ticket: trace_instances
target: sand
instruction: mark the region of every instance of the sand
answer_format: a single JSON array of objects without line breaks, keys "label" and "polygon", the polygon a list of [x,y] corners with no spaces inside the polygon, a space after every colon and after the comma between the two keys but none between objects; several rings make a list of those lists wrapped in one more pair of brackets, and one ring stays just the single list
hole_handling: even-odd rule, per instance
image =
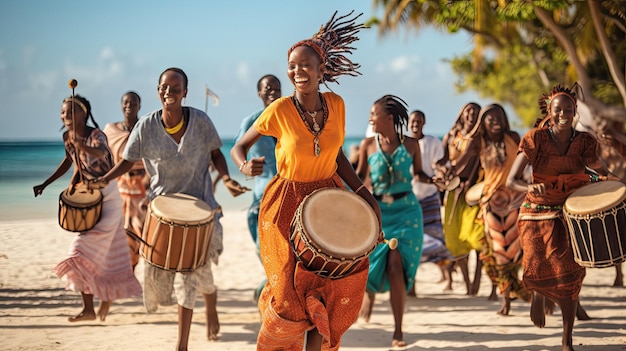
[{"label": "sand", "polygon": [[[0,221],[0,350],[110,350],[125,351],[148,350],[174,350],[177,334],[177,306],[161,307],[157,313],[146,314],[140,297],[115,301],[105,322],[68,323],[67,318],[81,310],[81,294],[64,290],[64,283],[50,271],[65,256],[74,234],[62,230],[52,218],[39,220]],[[490,285],[484,274],[478,297],[466,297],[460,281],[460,274],[455,275],[454,291],[444,293],[437,265],[427,263],[420,266],[417,277],[418,297],[408,297],[404,319],[404,337],[408,345],[404,350],[465,350],[469,351],[540,350],[559,350],[562,328],[560,309],[547,318],[545,329],[534,327],[529,318],[529,303],[513,301],[510,316],[496,315],[500,302],[487,302]],[[198,297],[189,342],[190,350],[254,350],[260,320],[253,298],[253,291],[263,278],[263,271],[246,228],[245,211],[226,211],[223,221],[225,250],[215,271],[215,280],[219,288],[218,309],[221,324],[220,341],[212,342],[207,341],[203,300]],[[588,269],[581,295],[582,304],[593,319],[589,321],[577,321],[574,330],[574,343],[576,350],[599,351],[626,350],[626,288],[611,287],[615,276],[615,269],[602,269]],[[393,322],[387,294],[378,294],[370,323],[358,321],[344,334],[341,350],[390,350]],[[142,278],[142,261],[136,269],[138,280]]]}]

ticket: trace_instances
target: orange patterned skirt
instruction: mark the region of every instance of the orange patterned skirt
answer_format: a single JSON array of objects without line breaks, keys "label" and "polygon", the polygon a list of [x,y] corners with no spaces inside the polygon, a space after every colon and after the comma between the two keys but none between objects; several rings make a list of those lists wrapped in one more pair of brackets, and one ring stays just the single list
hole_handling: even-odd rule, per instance
[{"label": "orange patterned skirt", "polygon": [[523,253],[522,259],[524,272],[522,281],[528,290],[536,291],[555,301],[560,299],[569,298],[576,301],[580,292],[585,274],[585,269],[575,262],[568,232],[560,210],[548,211],[527,208],[522,205],[518,222],[520,242]]},{"label": "orange patterned skirt", "polygon": [[277,349],[284,350],[303,350],[304,332],[316,328],[323,338],[323,350],[338,350],[343,333],[357,320],[365,290],[369,264],[369,259],[362,260],[351,274],[339,279],[330,279],[319,276],[309,271],[299,262],[290,245],[291,223],[297,208],[307,195],[320,188],[343,187],[340,178],[336,175],[331,178],[316,182],[295,182],[275,176],[266,188],[260,209],[259,220],[260,257],[268,279],[259,299],[259,308],[262,318],[262,325],[258,335],[257,350]]}]

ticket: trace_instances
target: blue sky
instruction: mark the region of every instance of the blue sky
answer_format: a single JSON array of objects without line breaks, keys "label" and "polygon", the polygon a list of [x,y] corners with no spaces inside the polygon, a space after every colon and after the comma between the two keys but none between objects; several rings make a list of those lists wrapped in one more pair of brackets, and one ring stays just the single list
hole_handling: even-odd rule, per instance
[{"label": "blue sky", "polygon": [[[66,83],[71,77],[79,80],[76,92],[90,100],[95,119],[101,125],[122,119],[120,100],[124,91],[135,90],[142,96],[141,115],[160,108],[156,88],[159,74],[167,67],[176,66],[182,68],[190,78],[187,105],[205,110],[205,84],[220,97],[219,106],[208,105],[208,112],[223,139],[235,136],[243,118],[262,107],[256,92],[256,82],[263,74],[272,73],[281,79],[284,95],[292,95],[293,87],[286,77],[286,51],[294,42],[311,37],[336,9],[341,15],[353,9],[364,14],[361,18],[365,20],[380,12],[369,0],[324,0],[306,1],[265,0],[214,1],[210,0],[166,2],[152,0],[68,2],[44,0],[6,0],[0,2],[0,104],[3,110],[0,140],[60,140],[60,109],[63,98],[72,94]],[[418,34],[402,31],[381,38],[375,27],[361,32],[352,60],[362,65],[360,77],[340,77],[340,85],[332,84],[331,88],[345,99],[346,107],[346,131],[348,136],[361,136],[365,132],[371,103],[384,94],[394,94],[406,100],[410,109],[422,109],[427,115],[426,133],[443,135],[451,126],[461,106],[470,101],[488,103],[472,93],[458,94],[454,88],[455,75],[442,59],[469,52],[471,45],[471,38],[463,33],[453,35],[426,30]]]}]

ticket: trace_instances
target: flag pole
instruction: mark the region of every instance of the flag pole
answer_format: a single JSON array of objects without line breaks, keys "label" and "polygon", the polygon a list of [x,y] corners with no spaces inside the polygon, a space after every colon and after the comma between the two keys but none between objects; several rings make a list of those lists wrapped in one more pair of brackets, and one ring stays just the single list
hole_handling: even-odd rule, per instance
[{"label": "flag pole", "polygon": [[205,84],[205,113],[208,113],[208,104],[209,92],[208,85]]}]

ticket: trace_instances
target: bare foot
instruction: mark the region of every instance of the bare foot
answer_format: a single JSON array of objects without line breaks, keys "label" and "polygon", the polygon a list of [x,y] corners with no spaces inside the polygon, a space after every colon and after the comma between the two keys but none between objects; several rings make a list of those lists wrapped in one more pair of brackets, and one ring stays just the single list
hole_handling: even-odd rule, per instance
[{"label": "bare foot", "polygon": [[220,330],[220,326],[217,309],[217,291],[211,294],[203,294],[205,302],[205,310],[207,325],[207,337],[209,341],[215,341],[219,340],[218,334]]},{"label": "bare foot", "polygon": [[620,263],[615,266],[616,270],[616,276],[613,285],[613,287],[623,287],[623,278],[622,267],[622,263]]},{"label": "bare foot", "polygon": [[477,296],[480,288],[480,284],[482,273],[483,262],[479,257],[479,253],[480,252],[476,251],[476,264],[473,281],[472,281],[470,286],[469,295],[473,296]]},{"label": "bare foot", "polygon": [[94,311],[92,311],[88,312],[83,310],[82,312],[77,315],[72,317],[69,317],[68,320],[70,322],[77,322],[95,320],[96,318]]},{"label": "bare foot", "polygon": [[220,325],[218,315],[216,310],[215,309],[211,311],[207,311],[206,315],[207,317],[207,336],[209,341],[215,341],[219,340],[219,336],[218,336],[220,329]]},{"label": "bare foot", "polygon": [[545,298],[543,295],[533,291],[533,297],[531,303],[531,309],[530,314],[531,320],[536,327],[543,328],[545,325]]},{"label": "bare foot", "polygon": [[497,314],[504,315],[504,316],[509,315],[510,310],[510,306],[511,300],[508,294],[505,294],[503,297],[503,302],[501,307]]},{"label": "bare foot", "polygon": [[453,290],[452,286],[453,282],[453,275],[456,271],[455,262],[451,262],[450,264],[445,267],[445,269],[447,272],[447,283],[445,289],[444,287],[444,291],[451,291]]},{"label": "bare foot", "polygon": [[407,296],[414,297],[416,297],[416,284],[414,283],[412,288],[408,291]]},{"label": "bare foot", "polygon": [[111,301],[101,301],[99,305],[98,311],[97,314],[98,318],[102,321],[105,321],[107,314],[108,316],[109,309],[111,305]]},{"label": "bare foot", "polygon": [[365,293],[360,311],[359,313],[359,317],[363,319],[366,323],[370,321],[371,314],[375,299],[375,294]]},{"label": "bare foot", "polygon": [[553,301],[549,299],[545,299],[545,306],[544,304],[545,310],[545,315],[551,315],[554,313],[555,305],[554,301]]},{"label": "bare foot", "polygon": [[448,280],[448,275],[449,273],[448,268],[451,263],[451,261],[450,261],[446,259],[435,262],[435,264],[439,267],[441,274],[440,280],[435,283],[442,283]]},{"label": "bare foot", "polygon": [[435,283],[442,283],[446,281],[447,281],[447,273],[445,267],[441,266],[440,265],[441,275],[440,279]]},{"label": "bare foot", "polygon": [[404,341],[400,339],[395,339],[395,337],[392,341],[391,346],[393,348],[406,347],[407,345],[408,344]]},{"label": "bare foot", "polygon": [[497,291],[497,285],[492,285],[492,289],[490,294],[488,298],[488,301],[496,301],[498,300]]},{"label": "bare foot", "polygon": [[592,319],[587,313],[583,307],[581,305],[579,301],[578,304],[576,312],[576,318],[579,320],[590,320]]}]

